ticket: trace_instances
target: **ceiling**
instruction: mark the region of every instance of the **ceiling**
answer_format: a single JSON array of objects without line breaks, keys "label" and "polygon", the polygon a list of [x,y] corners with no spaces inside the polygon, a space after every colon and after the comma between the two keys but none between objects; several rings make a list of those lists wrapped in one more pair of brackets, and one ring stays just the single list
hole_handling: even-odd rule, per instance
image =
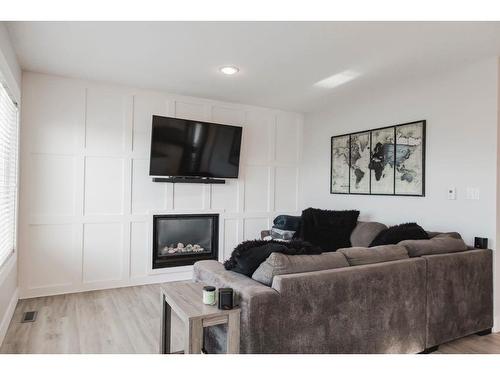
[{"label": "ceiling", "polygon": [[[500,22],[197,22],[6,22],[9,32],[23,70],[109,82],[144,88],[158,89],[174,93],[304,112],[320,110],[340,96],[374,88],[445,71],[453,66],[500,55]],[[241,70],[236,76],[224,76],[217,68],[226,64],[238,66]],[[327,85],[315,84],[321,81]]]}]

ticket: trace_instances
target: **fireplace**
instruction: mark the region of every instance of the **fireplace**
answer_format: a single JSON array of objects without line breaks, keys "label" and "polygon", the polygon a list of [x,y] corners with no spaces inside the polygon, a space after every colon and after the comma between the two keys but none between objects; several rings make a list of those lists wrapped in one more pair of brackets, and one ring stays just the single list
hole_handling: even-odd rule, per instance
[{"label": "fireplace", "polygon": [[191,265],[200,260],[218,259],[218,240],[219,232],[218,228],[219,214],[168,214],[166,215],[153,215],[153,263],[152,265],[153,269],[177,266]]}]

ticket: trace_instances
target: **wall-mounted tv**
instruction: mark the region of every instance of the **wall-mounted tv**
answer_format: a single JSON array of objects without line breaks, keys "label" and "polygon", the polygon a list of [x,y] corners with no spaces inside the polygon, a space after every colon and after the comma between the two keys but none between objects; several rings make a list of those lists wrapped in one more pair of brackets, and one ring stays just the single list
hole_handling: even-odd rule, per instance
[{"label": "wall-mounted tv", "polygon": [[219,124],[153,115],[150,161],[150,176],[157,177],[195,177],[218,178],[238,178],[242,128],[237,126],[231,126]]}]

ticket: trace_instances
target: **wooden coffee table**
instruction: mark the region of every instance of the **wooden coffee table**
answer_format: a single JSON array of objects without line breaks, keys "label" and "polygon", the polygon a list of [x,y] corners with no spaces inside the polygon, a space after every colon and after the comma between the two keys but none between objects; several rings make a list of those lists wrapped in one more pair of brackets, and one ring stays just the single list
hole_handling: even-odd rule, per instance
[{"label": "wooden coffee table", "polygon": [[161,300],[163,308],[161,323],[160,354],[171,354],[171,347],[172,311],[179,317],[184,326],[185,343],[183,354],[200,354],[203,346],[203,328],[221,324],[227,324],[227,354],[235,354],[239,353],[240,336],[240,309],[236,308],[229,310],[220,310],[215,306],[211,306],[203,304],[202,299],[202,289],[205,284],[186,281],[182,282],[174,282],[163,284],[161,288]]}]

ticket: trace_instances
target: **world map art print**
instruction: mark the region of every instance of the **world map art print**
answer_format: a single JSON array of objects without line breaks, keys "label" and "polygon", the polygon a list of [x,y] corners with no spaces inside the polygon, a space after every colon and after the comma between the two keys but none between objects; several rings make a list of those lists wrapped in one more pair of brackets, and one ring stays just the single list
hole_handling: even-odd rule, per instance
[{"label": "world map art print", "polygon": [[350,194],[370,194],[370,172],[369,168],[370,158],[370,132],[363,133],[350,134]]},{"label": "world map art print", "polygon": [[350,135],[345,135],[347,136],[332,137],[331,142],[331,193],[344,194],[349,194],[349,165],[350,143]]},{"label": "world map art print", "polygon": [[335,194],[365,194],[378,195],[425,196],[425,136],[426,120],[419,121],[338,136],[332,136],[331,141],[331,180],[330,193]]}]

